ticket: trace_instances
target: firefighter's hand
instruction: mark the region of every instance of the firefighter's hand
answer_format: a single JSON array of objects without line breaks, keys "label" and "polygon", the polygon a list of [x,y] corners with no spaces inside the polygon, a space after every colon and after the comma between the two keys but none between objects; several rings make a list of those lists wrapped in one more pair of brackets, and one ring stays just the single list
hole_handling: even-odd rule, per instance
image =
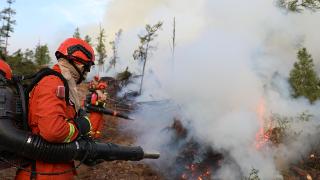
[{"label": "firefighter's hand", "polygon": [[86,113],[83,109],[79,109],[77,117],[74,120],[74,121],[76,125],[80,135],[85,136],[83,135],[88,135],[91,130],[91,124],[89,119]]},{"label": "firefighter's hand", "polygon": [[100,101],[104,101],[103,102],[107,100],[107,95],[105,93],[104,94],[102,90],[98,90],[94,91],[96,92],[98,96],[98,100]]}]

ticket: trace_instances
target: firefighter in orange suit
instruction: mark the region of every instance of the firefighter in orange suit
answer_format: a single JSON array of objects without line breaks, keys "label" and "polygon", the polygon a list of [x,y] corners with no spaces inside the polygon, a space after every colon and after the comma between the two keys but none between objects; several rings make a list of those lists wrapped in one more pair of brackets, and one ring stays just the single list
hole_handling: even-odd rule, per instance
[{"label": "firefighter in orange suit", "polygon": [[[91,100],[91,103],[94,105],[105,107],[105,104],[107,97],[105,90],[107,88],[107,84],[105,82],[101,82],[99,76],[94,76],[94,78],[89,84],[89,89],[94,92],[93,95],[94,95]],[[91,136],[96,139],[101,138],[101,134],[103,127],[104,122],[103,119],[103,114],[99,113],[94,112],[90,113],[90,117],[92,128],[91,132]]]},{"label": "firefighter in orange suit", "polygon": [[[66,89],[62,80],[58,77],[53,75],[49,75],[43,78],[33,89],[29,95],[29,104],[28,123],[33,133],[39,135],[49,142],[56,143],[67,143],[75,140],[78,136],[88,134],[91,130],[91,124],[89,118],[83,114],[80,108],[80,103],[76,86],[84,80],[91,67],[94,63],[94,51],[90,45],[81,39],[73,38],[69,38],[62,42],[55,54],[57,58],[58,62],[52,69],[62,74],[68,84],[69,94],[69,102],[66,102],[65,97],[65,93]],[[74,166],[74,162],[56,163],[48,163],[41,161],[36,161],[26,168],[32,171],[39,172],[51,173],[51,175],[44,175],[28,172],[24,170],[18,170],[16,179],[31,179],[44,180],[53,179],[66,180],[73,179],[76,172],[73,170]],[[100,118],[103,116],[92,115],[91,118]],[[61,172],[70,170],[66,173],[61,173]]]}]

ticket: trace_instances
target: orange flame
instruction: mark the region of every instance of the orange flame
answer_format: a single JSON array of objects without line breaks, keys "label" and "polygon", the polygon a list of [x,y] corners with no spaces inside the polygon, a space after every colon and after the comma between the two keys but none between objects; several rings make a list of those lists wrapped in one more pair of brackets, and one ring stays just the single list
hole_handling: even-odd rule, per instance
[{"label": "orange flame", "polygon": [[[261,98],[258,106],[256,111],[258,116],[259,124],[260,127],[257,133],[256,134],[256,140],[255,145],[256,149],[260,149],[268,142],[269,138],[269,134],[266,133],[264,127],[267,122],[266,121],[266,110],[265,99],[263,98]],[[268,125],[271,126],[271,124]]]},{"label": "orange flame", "polygon": [[190,171],[185,172],[181,175],[181,179],[184,180],[188,179],[203,180],[210,179],[211,175],[211,171],[209,167],[205,168],[205,171],[202,170],[204,169],[200,169],[200,168],[197,164],[193,164],[193,163],[185,167]]}]

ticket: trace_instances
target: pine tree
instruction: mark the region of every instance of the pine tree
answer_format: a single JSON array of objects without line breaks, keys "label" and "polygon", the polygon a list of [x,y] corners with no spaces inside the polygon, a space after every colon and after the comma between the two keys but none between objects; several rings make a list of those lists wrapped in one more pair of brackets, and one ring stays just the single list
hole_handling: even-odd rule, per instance
[{"label": "pine tree", "polygon": [[146,30],[146,34],[142,35],[138,35],[138,36],[140,40],[140,44],[133,54],[133,58],[136,60],[139,60],[143,62],[142,76],[140,85],[139,94],[141,94],[144,76],[146,63],[150,52],[156,48],[150,44],[154,39],[157,35],[156,32],[160,29],[161,29],[163,23],[161,22],[159,22],[152,26],[148,24],[146,25],[145,30]]},{"label": "pine tree", "polygon": [[308,9],[312,11],[315,11],[320,9],[320,0],[278,0],[277,3],[279,7],[286,9],[289,11],[294,12],[302,12],[304,8],[305,9]]},{"label": "pine tree", "polygon": [[102,29],[100,24],[99,36],[97,37],[98,43],[95,49],[96,49],[98,60],[99,70],[100,71],[102,70],[103,72],[103,67],[105,58],[107,58],[105,42],[106,41],[105,38],[105,32],[103,28]]},{"label": "pine tree", "polygon": [[80,40],[80,37],[81,39],[80,34],[78,26],[75,30],[74,34],[73,35],[74,38],[79,38]]},{"label": "pine tree", "polygon": [[4,53],[7,54],[8,40],[9,36],[10,37],[12,36],[10,34],[14,32],[13,26],[17,23],[15,22],[17,21],[13,20],[13,15],[17,14],[16,13],[15,10],[11,7],[14,2],[14,0],[7,0],[8,6],[9,7],[5,8],[1,11],[3,24],[2,25],[0,33],[0,39],[4,41],[4,46],[2,46]]},{"label": "pine tree", "polygon": [[92,42],[92,38],[88,35],[86,35],[84,39],[84,41],[85,41],[90,45],[92,45],[91,40]]},{"label": "pine tree", "polygon": [[47,45],[46,44],[44,45],[40,45],[40,43],[39,43],[36,48],[35,50],[35,54],[34,55],[35,61],[38,66],[46,66],[50,63],[51,59],[49,54],[49,50]]},{"label": "pine tree", "polygon": [[313,60],[311,56],[307,51],[306,48],[303,48],[298,51],[297,56],[298,60],[299,61],[294,63],[294,67],[291,71],[290,73],[289,82],[293,90],[293,97],[297,97],[304,96],[312,103],[317,100],[320,96],[319,78],[318,78],[316,73],[314,69],[314,65]]},{"label": "pine tree", "polygon": [[112,56],[110,62],[110,67],[112,67],[113,65],[114,70],[117,62],[118,56],[118,46],[120,39],[120,37],[122,33],[122,29],[121,29],[116,33],[115,34],[115,39],[112,41],[108,43],[111,45],[112,52]]}]

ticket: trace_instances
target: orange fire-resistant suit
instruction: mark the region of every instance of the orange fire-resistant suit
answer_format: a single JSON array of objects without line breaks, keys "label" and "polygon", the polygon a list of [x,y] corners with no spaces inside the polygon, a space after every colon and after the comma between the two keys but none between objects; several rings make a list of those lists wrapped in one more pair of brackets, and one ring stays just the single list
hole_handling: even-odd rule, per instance
[{"label": "orange fire-resistant suit", "polygon": [[[101,113],[91,112],[93,113],[90,113],[91,126],[92,128],[91,133],[92,137],[96,138],[100,138],[103,127],[104,122],[103,119],[103,114]],[[100,81],[100,78],[97,76],[95,76],[93,80],[89,83],[89,89],[94,90],[97,95],[98,99],[97,99],[99,102],[99,96],[105,96],[103,93],[103,92],[107,86],[106,83],[102,82],[98,82]]]},{"label": "orange fire-resistant suit", "polygon": [[96,139],[101,137],[101,133],[103,128],[104,121],[103,118],[103,114],[95,112],[91,112],[89,116],[90,121],[91,125],[91,136]]},{"label": "orange fire-resistant suit", "polygon": [[[29,101],[29,125],[33,133],[39,135],[49,142],[56,143],[67,143],[74,140],[78,136],[78,131],[73,121],[76,114],[74,106],[66,103],[65,99],[57,96],[57,90],[58,86],[64,86],[63,82],[60,78],[53,75],[50,75],[43,78],[33,89],[29,95],[30,96]],[[72,169],[74,166],[74,162],[58,163],[48,163],[41,161],[36,161],[36,172],[60,172]],[[49,180],[53,179],[66,180],[72,179],[76,172],[72,170],[71,172],[59,175],[36,175],[36,180]],[[31,173],[23,170],[17,172],[16,180],[29,180]],[[91,118],[100,118],[103,116],[95,113],[89,116]],[[61,73],[61,71],[57,65],[52,68],[56,71]],[[26,168],[31,171],[31,164]]]}]

